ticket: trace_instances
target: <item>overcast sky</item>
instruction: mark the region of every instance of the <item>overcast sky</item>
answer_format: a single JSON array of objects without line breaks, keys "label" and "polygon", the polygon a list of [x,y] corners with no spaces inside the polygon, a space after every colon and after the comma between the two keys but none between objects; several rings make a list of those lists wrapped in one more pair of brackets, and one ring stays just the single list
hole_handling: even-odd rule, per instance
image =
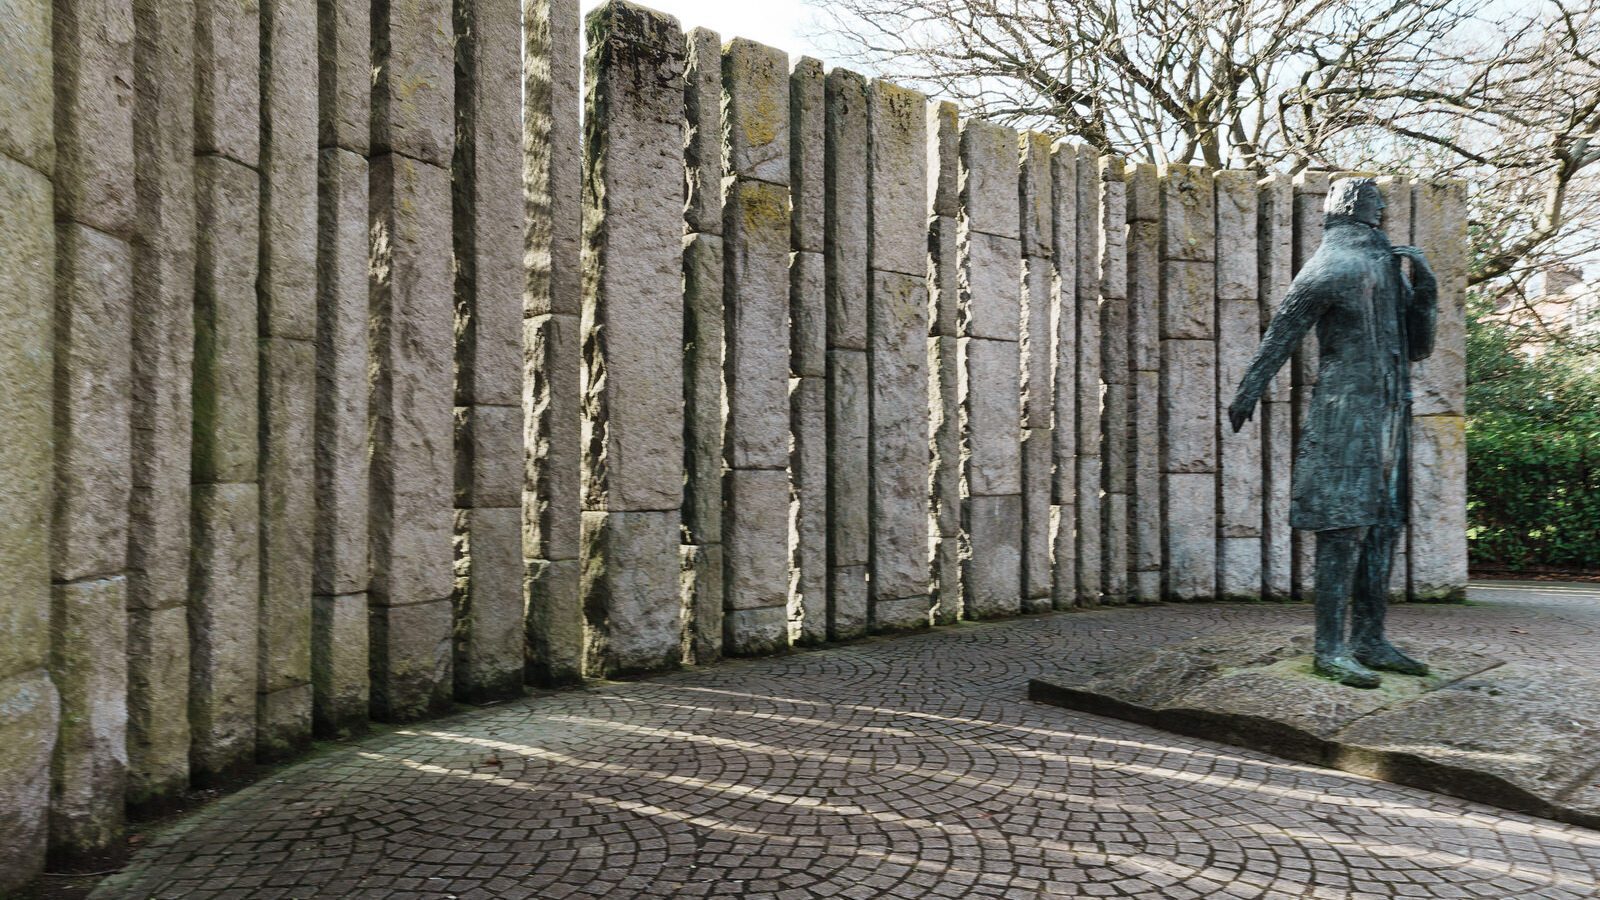
[{"label": "overcast sky", "polygon": [[[802,0],[637,0],[644,5],[675,16],[686,30],[699,26],[717,31],[724,40],[734,37],[742,37],[785,50],[793,57],[810,54],[832,64],[828,50],[818,47],[812,38],[819,31],[815,26],[817,11]],[[585,14],[603,0],[582,0],[582,10]]]}]

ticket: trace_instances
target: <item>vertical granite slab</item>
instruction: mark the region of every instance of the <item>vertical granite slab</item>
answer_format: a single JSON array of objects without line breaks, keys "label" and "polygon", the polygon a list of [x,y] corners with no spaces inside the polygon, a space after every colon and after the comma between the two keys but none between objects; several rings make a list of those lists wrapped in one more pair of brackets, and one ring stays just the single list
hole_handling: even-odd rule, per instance
[{"label": "vertical granite slab", "polygon": [[1101,570],[1103,603],[1121,603],[1127,601],[1129,568],[1127,523],[1128,471],[1128,383],[1131,371],[1128,332],[1127,192],[1125,163],[1120,157],[1106,156],[1099,160],[1100,246],[1098,256],[1100,308],[1102,407],[1101,434],[1102,484],[1104,492],[1101,514]]},{"label": "vertical granite slab", "polygon": [[1022,498],[1018,493],[994,496],[972,496],[965,507],[963,568],[964,614],[969,619],[995,618],[1016,615],[1024,609],[1019,588],[1023,578],[1022,532],[1018,526],[1022,518]]},{"label": "vertical granite slab", "polygon": [[[261,110],[260,103],[260,2],[239,3],[232,0],[194,0],[195,87],[195,153],[220,156],[254,169],[259,162]],[[368,71],[369,91],[372,72]]]},{"label": "vertical granite slab", "polygon": [[1052,260],[1055,271],[1052,284],[1051,325],[1053,364],[1053,473],[1051,518],[1053,583],[1052,592],[1054,608],[1065,609],[1076,605],[1077,591],[1076,565],[1077,429],[1077,322],[1078,221],[1077,146],[1059,140],[1051,147],[1052,197]]},{"label": "vertical granite slab", "polygon": [[[1297,273],[1321,244],[1325,197],[1329,187],[1330,173],[1310,170],[1296,174],[1293,184],[1294,235],[1293,244],[1293,271]],[[1317,340],[1314,332],[1307,335],[1294,355],[1291,366],[1291,392],[1293,441],[1298,441],[1309,409],[1317,378],[1318,363]],[[1294,597],[1303,601],[1315,598],[1315,536],[1295,529],[1291,536],[1291,578]],[[1282,300],[1281,295],[1274,303],[1274,313]]]},{"label": "vertical granite slab", "polygon": [[826,387],[825,379],[818,377],[790,378],[790,413],[793,431],[790,466],[792,484],[790,489],[789,564],[789,607],[791,619],[797,622],[795,636],[807,643],[819,643],[826,640],[827,606],[827,465],[828,461]]},{"label": "vertical granite slab", "polygon": [[[716,234],[691,233],[684,240],[684,345],[686,434],[685,463],[686,468],[683,537],[686,546],[704,548],[720,545],[722,538],[722,494],[724,415],[723,358],[724,347],[723,272],[723,242]],[[691,612],[695,662],[710,663],[720,656],[722,638],[721,563],[713,569],[705,565],[706,553],[695,553],[689,573],[697,576],[683,584],[694,593],[684,599]],[[712,596],[718,598],[714,612],[708,602]]]},{"label": "vertical granite slab", "polygon": [[[1293,448],[1292,366],[1284,366],[1269,385],[1261,406],[1261,430],[1263,437],[1263,598],[1284,601],[1292,596],[1292,532],[1289,517]],[[1293,183],[1287,176],[1271,175],[1260,184],[1257,205],[1259,333],[1264,333],[1271,316],[1287,292],[1292,279],[1294,230]]]},{"label": "vertical granite slab", "polygon": [[728,183],[723,249],[724,375],[726,402],[724,462],[732,468],[783,468],[788,460],[789,428],[786,403],[790,344],[788,188],[751,179],[733,178]]},{"label": "vertical granite slab", "polygon": [[675,19],[625,2],[610,2],[587,17],[586,104],[583,255],[584,481],[581,588],[588,629],[586,673],[604,676],[677,666],[683,657],[682,604],[679,594],[681,513],[684,475],[683,262],[683,124],[685,41]]},{"label": "vertical granite slab", "polygon": [[205,785],[250,766],[254,758],[257,679],[259,568],[259,488],[253,483],[195,483],[192,494],[194,533],[188,618],[191,644],[190,684],[188,713],[192,735],[190,758],[191,776],[197,784]]},{"label": "vertical granite slab", "polygon": [[828,533],[827,506],[828,437],[827,429],[826,216],[826,84],[822,62],[804,57],[796,62],[790,74],[791,246],[790,279],[790,468],[792,474],[789,539],[790,576],[788,604],[791,642],[814,644],[827,640]]},{"label": "vertical granite slab", "polygon": [[721,234],[723,212],[722,58],[722,41],[716,32],[703,28],[694,28],[686,35],[685,116],[684,144],[686,191],[684,214],[686,233]]},{"label": "vertical granite slab", "polygon": [[51,627],[54,640],[51,674],[60,698],[60,725],[55,744],[49,807],[49,857],[58,865],[72,866],[79,861],[119,858],[124,816],[123,798],[126,773],[127,632],[123,627],[127,579],[121,574],[52,585]]},{"label": "vertical granite slab", "polygon": [[[1381,176],[1376,180],[1386,205],[1383,215],[1383,228],[1393,243],[1409,242],[1412,232],[1412,199],[1413,185],[1407,176]],[[1388,589],[1389,597],[1396,602],[1408,599],[1410,581],[1408,555],[1408,526],[1400,528],[1396,536]],[[1402,269],[1409,277],[1413,270],[1411,262],[1401,261]]]},{"label": "vertical granite slab", "polygon": [[0,679],[0,707],[8,711],[0,723],[0,742],[17,749],[0,769],[0,796],[14,813],[10,820],[9,840],[0,845],[0,889],[17,892],[32,882],[46,866],[51,790],[50,768],[59,726],[60,704],[57,692],[45,669],[36,669]]},{"label": "vertical granite slab", "polygon": [[1077,217],[1075,300],[1077,315],[1076,348],[1076,498],[1077,532],[1075,568],[1078,605],[1098,605],[1103,587],[1103,557],[1101,501],[1102,489],[1102,425],[1103,407],[1101,370],[1103,342],[1100,303],[1101,274],[1100,267],[1102,210],[1099,173],[1100,157],[1090,146],[1079,145],[1076,173]]},{"label": "vertical granite slab", "polygon": [[1163,531],[1159,415],[1161,263],[1160,184],[1157,167],[1147,162],[1126,167],[1128,229],[1127,238],[1128,269],[1127,332],[1129,371],[1127,407],[1129,600],[1144,603],[1160,601],[1161,545]]},{"label": "vertical granite slab", "polygon": [[865,635],[868,621],[866,566],[870,554],[869,479],[869,430],[870,424],[868,362],[865,351],[841,349],[829,351],[827,390],[828,442],[829,606],[829,639],[838,640]]},{"label": "vertical granite slab", "polygon": [[453,588],[453,335],[450,170],[393,152],[373,157],[370,174],[371,240],[371,355],[369,512],[372,691],[373,717],[387,721],[408,721],[448,709],[452,684],[450,668],[450,598]]},{"label": "vertical granite slab", "polygon": [[[527,469],[523,489],[524,550],[528,680],[544,685],[574,682],[583,676],[585,629],[579,586],[582,442],[582,193],[583,151],[580,125],[582,68],[579,13],[577,0],[538,0],[524,4],[523,50],[524,344],[523,402]],[[714,50],[710,76],[716,97],[720,50]],[[714,128],[708,140],[719,145],[721,137]],[[720,194],[712,218],[720,222]]]},{"label": "vertical granite slab", "polygon": [[452,671],[456,698],[472,701],[518,696],[523,689],[525,636],[523,619],[522,538],[520,507],[514,505],[459,508],[455,511],[455,590],[452,596],[454,631]]},{"label": "vertical granite slab", "polygon": [[449,169],[455,142],[454,36],[452,0],[380,0],[372,7],[371,22],[373,67],[371,152],[374,156],[387,153],[403,155],[418,162]]},{"label": "vertical granite slab", "polygon": [[1255,173],[1237,170],[1215,172],[1216,242],[1216,313],[1217,343],[1216,426],[1218,438],[1218,596],[1242,600],[1260,599],[1262,592],[1262,525],[1264,517],[1263,426],[1267,416],[1259,415],[1234,434],[1225,412],[1260,341],[1260,306],[1258,296],[1258,199]]},{"label": "vertical granite slab", "polygon": [[312,638],[311,653],[312,669],[313,725],[316,735],[326,738],[340,738],[359,732],[365,725],[369,707],[369,669],[368,601],[365,592],[338,595],[317,595],[312,602]]},{"label": "vertical granite slab", "polygon": [[927,626],[930,607],[928,552],[928,395],[925,340],[929,329],[926,281],[927,169],[926,97],[876,79],[868,86],[868,262],[870,267],[868,333],[870,533],[870,620],[874,631],[893,631]]},{"label": "vertical granite slab", "polygon": [[319,146],[324,149],[341,148],[364,157],[369,153],[372,128],[371,119],[373,90],[371,64],[372,40],[372,3],[368,0],[323,0],[317,5],[318,62],[317,89]]},{"label": "vertical granite slab", "polygon": [[132,488],[128,553],[129,646],[128,801],[131,807],[148,807],[187,788],[189,736],[186,717],[171,712],[187,707],[189,637],[184,610],[188,599],[192,374],[194,347],[195,212],[194,151],[194,14],[192,2],[135,2],[134,97],[136,235],[133,245],[132,398]]}]

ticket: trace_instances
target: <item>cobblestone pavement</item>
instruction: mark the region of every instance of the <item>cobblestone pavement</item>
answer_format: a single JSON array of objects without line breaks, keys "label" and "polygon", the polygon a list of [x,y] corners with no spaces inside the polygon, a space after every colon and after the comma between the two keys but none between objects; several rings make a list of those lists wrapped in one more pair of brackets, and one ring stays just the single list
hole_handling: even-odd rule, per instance
[{"label": "cobblestone pavement", "polygon": [[[734,897],[797,900],[816,897],[1465,898],[1600,898],[1600,833],[1029,702],[1025,681],[1065,656],[1259,625],[1306,626],[1307,607],[1232,604],[1117,609],[1048,615],[724,665],[650,680],[553,693],[372,738],[302,764],[225,799],[152,838],[124,873],[102,884],[95,897],[517,897],[530,898]],[[1600,665],[1600,586],[1484,584],[1466,607],[1401,606],[1391,613],[1393,633],[1521,657]]]}]

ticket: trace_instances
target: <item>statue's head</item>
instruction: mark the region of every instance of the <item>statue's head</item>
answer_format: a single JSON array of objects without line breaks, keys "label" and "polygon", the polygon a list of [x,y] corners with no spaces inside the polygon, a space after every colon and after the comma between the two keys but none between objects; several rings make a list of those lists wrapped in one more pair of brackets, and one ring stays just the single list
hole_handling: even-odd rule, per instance
[{"label": "statue's head", "polygon": [[1326,198],[1325,213],[1329,216],[1344,217],[1374,227],[1382,226],[1385,204],[1375,179],[1367,177],[1341,179],[1333,183]]}]

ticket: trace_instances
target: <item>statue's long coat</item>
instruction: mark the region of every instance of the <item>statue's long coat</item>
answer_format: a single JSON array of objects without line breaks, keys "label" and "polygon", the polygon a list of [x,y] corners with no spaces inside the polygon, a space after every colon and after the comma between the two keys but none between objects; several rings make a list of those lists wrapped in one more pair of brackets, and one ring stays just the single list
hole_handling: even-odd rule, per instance
[{"label": "statue's long coat", "polygon": [[1432,351],[1437,305],[1434,287],[1412,289],[1385,233],[1344,216],[1327,216],[1322,245],[1294,279],[1284,301],[1272,319],[1239,390],[1253,402],[1314,325],[1320,354],[1318,381],[1295,453],[1290,524],[1297,529],[1322,530],[1373,525],[1397,525],[1406,521],[1408,501],[1406,493],[1410,400],[1409,362],[1426,358]]}]

